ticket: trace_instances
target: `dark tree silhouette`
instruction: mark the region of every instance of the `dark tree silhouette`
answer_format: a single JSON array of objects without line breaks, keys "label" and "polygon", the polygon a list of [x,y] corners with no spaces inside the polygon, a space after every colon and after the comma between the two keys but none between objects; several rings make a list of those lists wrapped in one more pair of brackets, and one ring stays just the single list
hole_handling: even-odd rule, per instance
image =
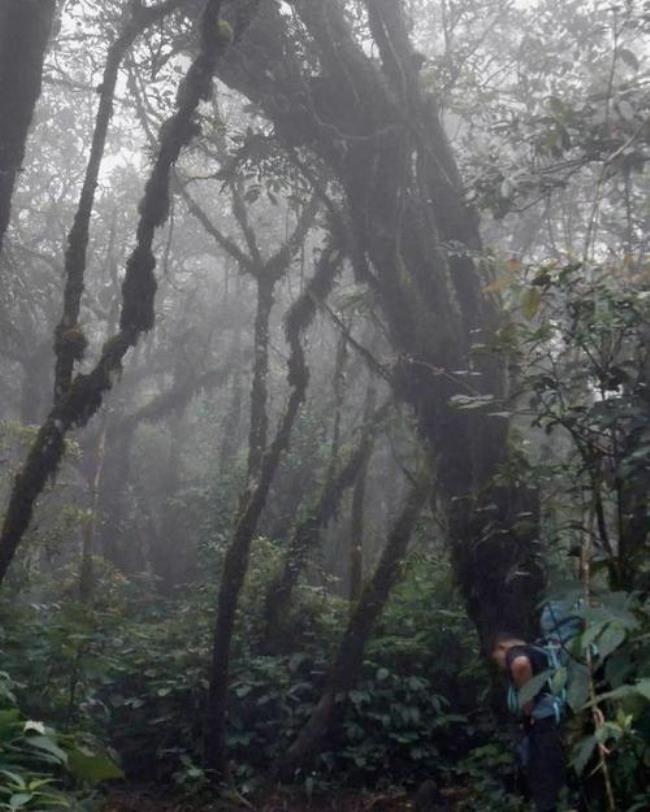
[{"label": "dark tree silhouette", "polygon": [[0,9],[0,252],[9,221],[11,208],[11,200],[17,175],[21,168],[25,153],[25,145],[36,102],[40,94],[44,58],[56,7],[56,0],[4,0]]}]

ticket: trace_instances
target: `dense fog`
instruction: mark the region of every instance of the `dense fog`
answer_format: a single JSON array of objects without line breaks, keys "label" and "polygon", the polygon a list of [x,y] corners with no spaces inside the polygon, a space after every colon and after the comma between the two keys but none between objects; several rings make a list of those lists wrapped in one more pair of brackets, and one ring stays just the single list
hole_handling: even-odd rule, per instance
[{"label": "dense fog", "polygon": [[499,640],[535,641],[544,607],[558,600],[576,622],[573,659],[549,667],[541,681],[567,707],[565,809],[641,811],[650,805],[648,486],[650,474],[648,116],[650,4],[593,0],[106,0],[0,0],[0,656],[0,808],[105,809],[524,810],[496,650]]}]

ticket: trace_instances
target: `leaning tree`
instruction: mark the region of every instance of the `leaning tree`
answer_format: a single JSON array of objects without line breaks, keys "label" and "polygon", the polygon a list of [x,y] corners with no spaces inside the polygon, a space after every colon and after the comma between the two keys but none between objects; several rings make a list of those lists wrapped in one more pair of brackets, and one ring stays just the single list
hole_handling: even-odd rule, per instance
[{"label": "leaning tree", "polygon": [[296,0],[290,3],[266,2],[246,35],[219,66],[219,78],[248,97],[273,123],[275,138],[320,191],[336,228],[335,237],[352,266],[358,280],[372,290],[381,308],[396,355],[392,376],[394,392],[414,409],[422,439],[437,475],[431,497],[446,519],[456,576],[484,645],[499,625],[526,631],[543,581],[537,553],[537,495],[508,478],[508,422],[484,408],[457,408],[498,402],[505,394],[504,368],[490,348],[502,323],[497,303],[485,290],[489,280],[482,253],[478,216],[467,203],[458,167],[441,121],[436,97],[422,88],[419,71],[422,61],[410,42],[404,4],[393,0],[339,0]]}]

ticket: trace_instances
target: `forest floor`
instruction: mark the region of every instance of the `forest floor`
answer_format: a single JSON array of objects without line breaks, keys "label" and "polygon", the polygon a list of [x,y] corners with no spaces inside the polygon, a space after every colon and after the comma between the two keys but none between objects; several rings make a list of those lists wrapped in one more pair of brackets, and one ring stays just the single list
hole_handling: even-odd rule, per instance
[{"label": "forest floor", "polygon": [[410,797],[406,792],[400,791],[382,793],[342,794],[326,798],[314,799],[310,802],[287,792],[279,791],[255,802],[228,800],[192,802],[185,799],[175,799],[151,789],[136,790],[124,789],[116,789],[111,792],[102,812],[314,812],[404,812],[414,809]]}]

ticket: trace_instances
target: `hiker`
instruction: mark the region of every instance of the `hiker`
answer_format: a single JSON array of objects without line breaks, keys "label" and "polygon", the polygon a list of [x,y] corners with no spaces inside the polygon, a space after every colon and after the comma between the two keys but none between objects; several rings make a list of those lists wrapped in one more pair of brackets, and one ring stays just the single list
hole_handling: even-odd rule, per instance
[{"label": "hiker", "polygon": [[[560,793],[565,784],[566,767],[562,733],[563,708],[546,683],[536,694],[519,708],[518,693],[532,678],[549,669],[548,657],[542,648],[528,644],[516,635],[506,632],[501,632],[495,636],[492,648],[492,658],[502,671],[506,673],[511,684],[510,694],[520,712],[523,734],[519,748],[520,761],[526,780],[528,790],[537,812],[556,812]],[[513,700],[509,699],[512,711]]]}]

